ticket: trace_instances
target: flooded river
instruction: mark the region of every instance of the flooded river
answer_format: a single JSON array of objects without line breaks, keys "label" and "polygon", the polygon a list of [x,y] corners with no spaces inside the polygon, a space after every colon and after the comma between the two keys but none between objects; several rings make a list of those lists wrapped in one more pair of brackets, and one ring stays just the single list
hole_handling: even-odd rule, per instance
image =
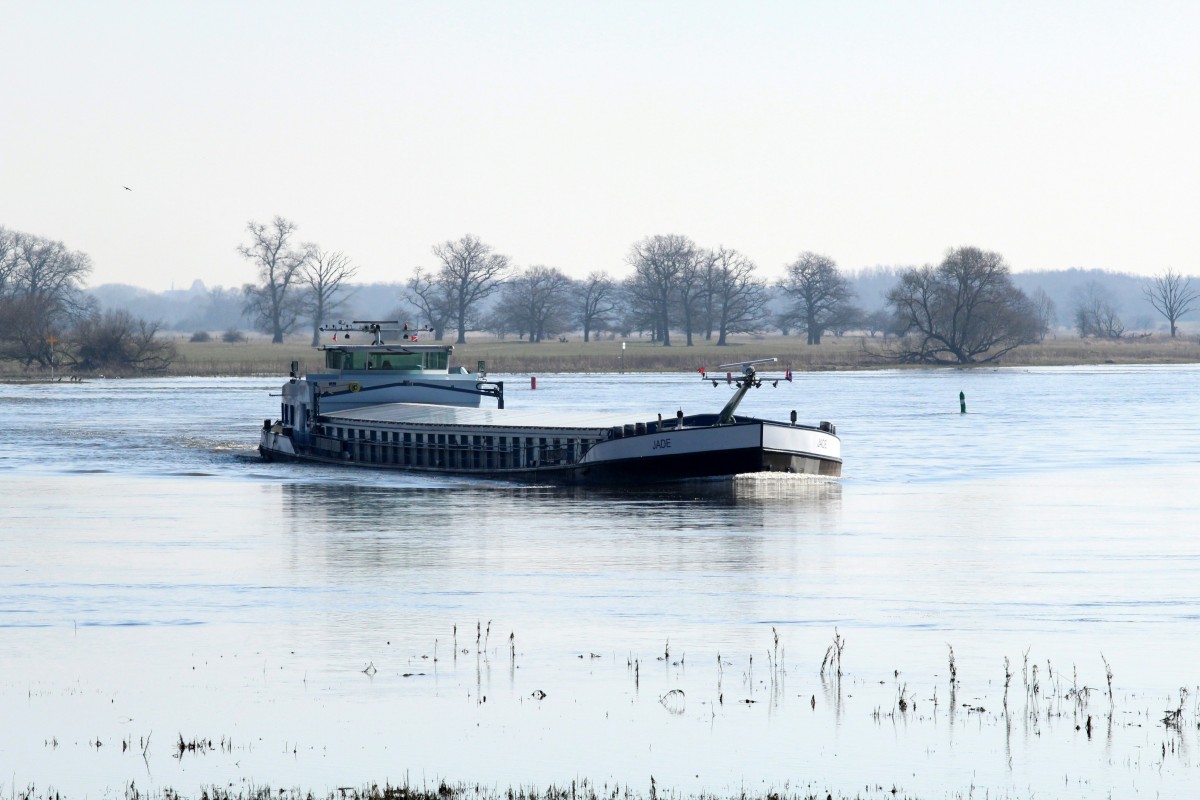
[{"label": "flooded river", "polygon": [[[832,483],[777,476],[645,491],[560,489],[376,471],[261,463],[254,449],[261,420],[278,413],[278,379],[101,380],[79,384],[0,385],[0,794],[123,796],[130,784],[198,795],[208,786],[298,788],[322,793],[372,783],[477,782],[500,789],[588,780],[594,785],[725,794],[770,790],[870,797],[1191,797],[1200,780],[1200,372],[1196,367],[1097,367],[807,374],[753,391],[741,409],[756,416],[834,421],[843,440],[844,478]],[[731,391],[687,376],[540,376],[534,392],[525,376],[506,376],[509,408],[616,410],[636,420],[719,409]]]}]

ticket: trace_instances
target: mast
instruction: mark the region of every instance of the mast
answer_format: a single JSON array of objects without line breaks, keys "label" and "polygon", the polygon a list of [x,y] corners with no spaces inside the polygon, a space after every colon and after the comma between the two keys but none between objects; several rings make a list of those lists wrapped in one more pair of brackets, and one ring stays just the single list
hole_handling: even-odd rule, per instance
[{"label": "mast", "polygon": [[741,369],[742,374],[731,379],[738,384],[738,388],[734,395],[726,404],[719,415],[716,425],[724,425],[734,422],[734,412],[750,388],[761,386],[762,380],[757,377],[754,365],[777,362],[777,357],[720,365],[717,369],[731,369],[737,367]]}]

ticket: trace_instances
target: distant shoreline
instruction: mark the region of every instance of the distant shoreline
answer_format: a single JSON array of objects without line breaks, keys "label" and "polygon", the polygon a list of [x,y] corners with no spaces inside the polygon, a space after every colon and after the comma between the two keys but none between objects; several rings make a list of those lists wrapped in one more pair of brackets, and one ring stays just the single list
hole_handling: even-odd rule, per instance
[{"label": "distant shoreline", "polygon": [[[775,336],[757,338],[741,337],[722,347],[700,340],[688,348],[680,336],[671,348],[645,341],[627,340],[623,351],[620,339],[585,342],[578,338],[562,342],[555,340],[535,344],[511,339],[473,338],[456,348],[451,362],[473,369],[483,360],[490,374],[578,373],[591,374],[619,373],[692,372],[746,360],[778,357],[778,368],[802,372],[896,369],[925,369],[933,365],[903,365],[878,355],[888,344],[880,337],[829,337],[820,345],[809,346],[796,337]],[[1112,340],[1081,339],[1069,336],[1017,348],[998,362],[961,366],[969,368],[1117,365],[1163,365],[1200,363],[1200,342],[1194,337],[1173,339],[1155,336]],[[298,362],[301,373],[321,367],[321,355],[304,339],[294,338],[278,346],[261,339],[237,343],[176,341],[178,356],[167,371],[156,375],[178,377],[215,377],[288,376],[292,360]],[[0,381],[11,383],[51,381],[48,373],[23,371],[11,362],[0,364]],[[54,380],[68,382],[75,373],[65,368],[58,369]],[[97,374],[79,373],[78,378],[97,378]]]}]

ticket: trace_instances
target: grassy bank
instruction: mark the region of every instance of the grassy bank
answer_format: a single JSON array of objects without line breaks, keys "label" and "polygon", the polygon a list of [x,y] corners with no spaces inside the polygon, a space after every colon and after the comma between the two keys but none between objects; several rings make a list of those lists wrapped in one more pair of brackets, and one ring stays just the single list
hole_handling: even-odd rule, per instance
[{"label": "grassy bank", "polygon": [[[739,338],[723,348],[699,340],[692,348],[680,343],[668,348],[650,342],[628,341],[623,351],[619,341],[552,341],[534,344],[512,340],[498,340],[480,336],[456,346],[453,362],[474,368],[477,361],[484,360],[491,373],[619,372],[690,371],[744,360],[778,357],[781,366],[797,370],[858,370],[896,367],[895,362],[883,355],[888,345],[880,339],[852,337],[826,339],[820,346],[808,346],[798,337]],[[1113,364],[1200,363],[1200,343],[1193,339],[1144,338],[1113,341],[1083,340],[1071,337],[1023,347],[1008,354],[1001,363],[1006,366],[1037,366]],[[170,373],[180,375],[286,375],[292,359],[300,362],[302,371],[320,366],[323,358],[302,339],[278,345],[253,341],[239,344],[179,342],[179,356]]]},{"label": "grassy bank", "polygon": [[[618,340],[528,343],[514,340],[499,340],[479,335],[456,347],[452,362],[474,368],[478,360],[486,361],[489,372],[501,374],[576,372],[686,372],[744,360],[778,357],[782,368],[804,371],[880,369],[898,366],[885,355],[890,342],[862,337],[827,338],[820,346],[807,346],[800,337],[742,337],[721,348],[701,340],[690,348],[680,341],[669,348],[643,341],[627,341],[623,351]],[[1200,363],[1200,341],[1151,337],[1110,341],[1065,337],[1018,348],[999,362],[1004,366],[1056,366],[1067,365]],[[298,337],[276,346],[261,338],[239,343],[177,341],[178,356],[166,374],[178,376],[287,376],[291,360],[299,361],[302,372],[322,365],[323,357],[309,346],[309,339]],[[48,377],[44,372],[24,372],[12,363],[0,364],[0,375],[11,379]]]}]

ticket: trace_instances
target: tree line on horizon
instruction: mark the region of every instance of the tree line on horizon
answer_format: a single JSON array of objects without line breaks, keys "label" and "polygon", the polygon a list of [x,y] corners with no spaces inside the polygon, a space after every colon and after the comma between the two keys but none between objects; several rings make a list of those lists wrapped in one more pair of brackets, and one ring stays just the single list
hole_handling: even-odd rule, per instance
[{"label": "tree line on horizon", "polygon": [[[622,279],[600,270],[575,280],[556,267],[535,264],[523,269],[472,234],[433,246],[433,266],[413,269],[386,314],[430,328],[433,339],[464,342],[469,329],[536,342],[580,331],[585,342],[601,334],[639,335],[663,346],[692,345],[699,338],[724,346],[730,335],[777,330],[784,335],[802,335],[815,347],[825,335],[856,331],[885,340],[877,355],[911,363],[973,363],[996,360],[1018,345],[1040,341],[1057,322],[1056,303],[1039,287],[1022,291],[1001,254],[970,246],[949,249],[940,264],[906,268],[876,268],[866,275],[880,286],[877,308],[863,309],[849,276],[827,255],[802,251],[773,282],[760,275],[757,265],[734,248],[702,248],[686,235],[649,235],[630,246],[625,261],[632,272]],[[87,370],[118,363],[137,370],[162,369],[173,356],[170,343],[155,338],[163,323],[149,322],[122,309],[100,312],[98,302],[79,288],[92,267],[88,257],[57,242],[0,228],[0,357],[44,368],[56,362]],[[249,222],[237,252],[253,266],[257,280],[238,289],[207,290],[207,302],[232,310],[277,342],[305,325],[317,345],[319,325],[345,310],[353,296],[357,267],[345,253],[298,240],[296,224],[278,215],[269,223]],[[1113,293],[1093,276],[1071,292],[1072,326],[1081,337],[1121,338],[1128,333]],[[1198,294],[1187,277],[1168,269],[1141,286],[1144,297],[1177,336],[1179,319],[1193,308]],[[226,339],[237,340],[232,325]]]},{"label": "tree line on horizon", "polygon": [[[417,267],[404,284],[405,296],[395,312],[429,328],[437,342],[453,330],[456,343],[464,343],[469,329],[536,342],[571,331],[581,331],[586,343],[600,330],[636,334],[670,348],[675,333],[690,347],[698,336],[724,346],[730,333],[756,333],[772,327],[786,335],[803,332],[809,345],[819,345],[824,334],[860,330],[894,340],[877,354],[909,363],[976,363],[996,360],[1019,345],[1041,341],[1054,326],[1055,304],[1041,288],[1028,294],[1016,286],[1001,254],[974,247],[951,248],[939,264],[900,269],[881,307],[867,312],[858,306],[848,278],[828,256],[802,251],[773,285],[759,275],[757,265],[734,248],[703,248],[682,234],[650,235],[632,244],[625,260],[633,273],[621,280],[599,270],[579,281],[555,266],[534,265],[521,269],[471,233],[433,246],[434,267]],[[247,307],[256,313],[259,327],[279,342],[299,322],[300,309],[308,307],[313,328],[324,318],[314,311],[335,312],[347,300],[342,280],[326,281],[327,295],[318,295],[314,276],[321,262],[310,260],[314,245],[291,246],[294,223],[277,216],[269,227],[250,222],[251,245],[239,251],[257,266],[259,283],[246,286]],[[1094,280],[1080,290],[1073,309],[1078,335],[1117,338],[1125,334],[1115,302]],[[1144,287],[1148,301],[1169,323],[1174,338],[1179,318],[1189,310],[1198,296],[1187,278],[1168,269]]]}]

